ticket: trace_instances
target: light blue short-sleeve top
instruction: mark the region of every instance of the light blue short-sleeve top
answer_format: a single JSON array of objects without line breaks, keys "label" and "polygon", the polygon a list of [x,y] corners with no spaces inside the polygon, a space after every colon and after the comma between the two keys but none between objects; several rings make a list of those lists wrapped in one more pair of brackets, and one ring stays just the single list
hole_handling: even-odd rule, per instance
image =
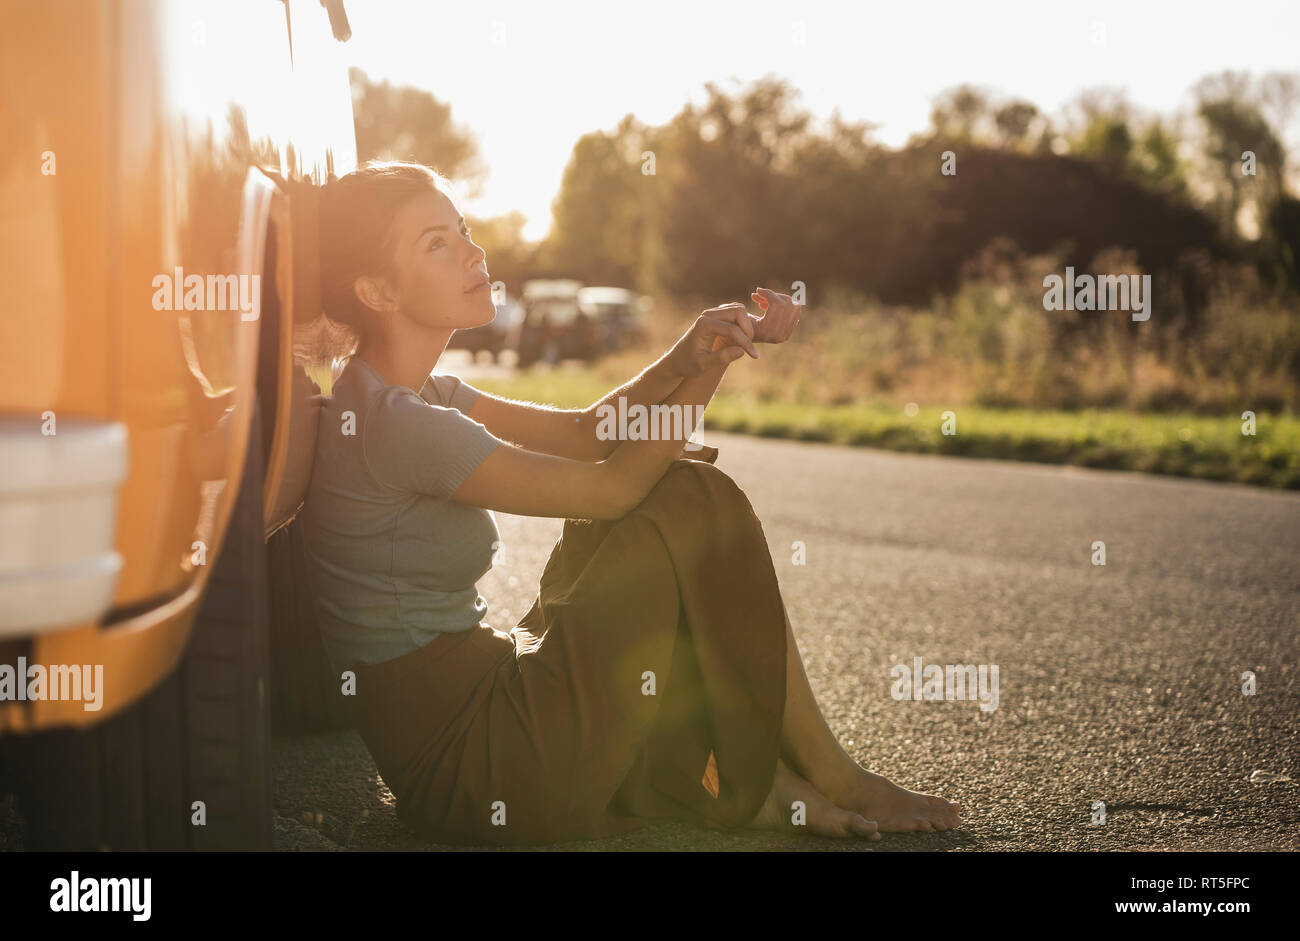
[{"label": "light blue short-sleeve top", "polygon": [[335,670],[386,661],[424,647],[440,633],[473,629],[484,619],[488,606],[475,585],[490,568],[501,538],[492,511],[449,500],[462,481],[503,441],[465,414],[481,393],[454,375],[431,375],[418,395],[406,386],[387,386],[374,368],[353,355],[322,405],[310,486],[300,517],[322,643]]}]

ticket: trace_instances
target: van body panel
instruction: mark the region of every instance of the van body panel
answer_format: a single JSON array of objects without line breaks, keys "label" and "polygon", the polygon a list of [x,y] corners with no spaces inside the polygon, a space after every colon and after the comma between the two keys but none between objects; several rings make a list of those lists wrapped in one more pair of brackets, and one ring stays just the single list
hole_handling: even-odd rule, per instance
[{"label": "van body panel", "polygon": [[[258,385],[259,342],[276,356],[272,380],[263,385],[263,421],[274,444],[267,479],[267,511],[288,463],[287,394],[309,396],[310,388],[289,381],[294,364],[288,330],[261,337],[259,288],[274,287],[291,325],[312,315],[296,306],[293,281],[317,277],[314,258],[293,254],[293,195],[310,204],[318,186],[356,166],[355,140],[343,47],[330,33],[327,12],[314,0],[150,0],[107,4],[85,0],[11,4],[0,43],[0,78],[7,93],[0,134],[0,414],[40,423],[43,415],[120,422],[127,428],[128,470],[118,492],[116,548],[123,560],[110,611],[102,618],[28,639],[27,662],[104,664],[104,708],[93,713],[60,701],[0,702],[0,732],[96,723],[128,706],[167,675],[182,655],[238,489]],[[276,271],[261,271],[262,257],[250,261],[250,216],[256,206],[281,253]]]}]

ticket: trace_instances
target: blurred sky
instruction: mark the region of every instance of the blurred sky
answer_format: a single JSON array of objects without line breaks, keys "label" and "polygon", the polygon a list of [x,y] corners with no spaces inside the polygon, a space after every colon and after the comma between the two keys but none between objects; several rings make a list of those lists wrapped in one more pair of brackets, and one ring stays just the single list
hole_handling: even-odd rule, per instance
[{"label": "blurred sky", "polygon": [[703,82],[714,80],[727,90],[769,73],[786,78],[802,93],[799,102],[819,117],[838,109],[845,118],[877,122],[877,139],[894,146],[926,127],[934,95],[965,81],[1026,98],[1051,115],[1084,87],[1122,87],[1138,107],[1169,114],[1189,105],[1188,89],[1202,76],[1230,69],[1262,72],[1300,69],[1300,0],[1224,2],[936,2],[680,2],[676,0],[624,4],[556,1],[448,4],[429,0],[365,0],[345,4],[354,33],[346,55],[372,77],[423,87],[451,105],[453,121],[473,131],[490,172],[484,195],[461,208],[485,216],[519,208],[530,218],[525,236],[540,239],[550,225],[550,206],[576,138],[594,129],[611,129],[629,111],[651,125],[666,122],[688,101],[704,102]]}]

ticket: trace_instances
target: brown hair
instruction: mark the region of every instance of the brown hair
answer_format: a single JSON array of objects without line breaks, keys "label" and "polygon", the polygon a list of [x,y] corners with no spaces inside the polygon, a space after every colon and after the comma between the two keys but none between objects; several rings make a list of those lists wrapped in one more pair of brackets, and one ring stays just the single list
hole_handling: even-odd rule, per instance
[{"label": "brown hair", "polygon": [[422,164],[392,161],[371,161],[340,178],[329,182],[322,188],[320,214],[320,273],[323,311],[331,325],[336,353],[345,357],[355,352],[366,331],[373,313],[355,296],[353,286],[356,278],[365,275],[393,275],[392,255],[393,221],[398,211],[411,200],[433,190],[450,191],[451,183],[445,176]]}]

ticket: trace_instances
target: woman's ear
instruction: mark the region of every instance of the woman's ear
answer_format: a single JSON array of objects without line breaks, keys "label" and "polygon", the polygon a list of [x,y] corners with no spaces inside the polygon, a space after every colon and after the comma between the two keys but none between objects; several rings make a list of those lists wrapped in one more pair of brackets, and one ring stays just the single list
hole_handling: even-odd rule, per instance
[{"label": "woman's ear", "polygon": [[354,294],[359,301],[369,309],[377,313],[385,313],[390,311],[395,301],[384,278],[368,275],[363,275],[354,280],[353,286]]}]

